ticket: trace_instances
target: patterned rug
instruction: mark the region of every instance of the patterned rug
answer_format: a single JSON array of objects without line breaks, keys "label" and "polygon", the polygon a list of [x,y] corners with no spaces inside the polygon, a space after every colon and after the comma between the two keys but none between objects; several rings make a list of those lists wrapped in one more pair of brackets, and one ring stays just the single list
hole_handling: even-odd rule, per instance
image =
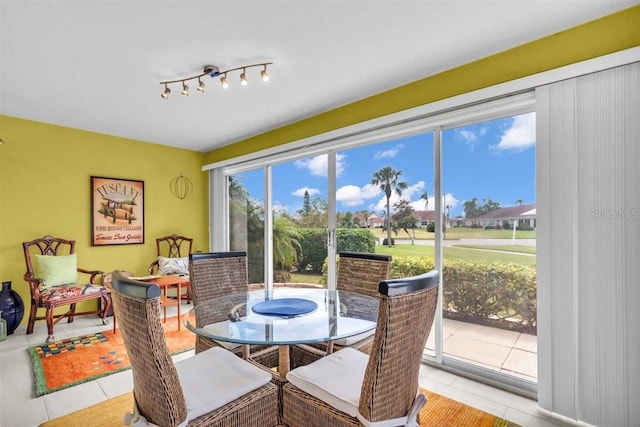
[{"label": "patterned rug", "polygon": [[[119,330],[114,334],[112,330],[57,341],[53,343],[34,346],[27,349],[33,368],[35,383],[35,395],[39,396],[50,393],[122,371],[130,368],[128,356]],[[177,318],[168,318],[164,326],[167,343],[172,354],[177,354],[192,349],[195,343],[195,334],[183,327],[177,332]]]},{"label": "patterned rug", "polygon": [[[421,389],[428,397],[427,403],[420,413],[421,426],[456,427],[520,427],[519,425],[471,407],[443,396]],[[40,427],[69,427],[90,425],[94,427],[110,427],[122,424],[124,413],[132,411],[133,405],[133,393],[126,393],[81,410],[72,413],[43,423]]]}]

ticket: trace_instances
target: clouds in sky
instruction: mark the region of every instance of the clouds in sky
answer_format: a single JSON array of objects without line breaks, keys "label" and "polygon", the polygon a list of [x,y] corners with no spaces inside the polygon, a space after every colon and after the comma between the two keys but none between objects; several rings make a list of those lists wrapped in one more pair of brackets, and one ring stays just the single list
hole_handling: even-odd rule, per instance
[{"label": "clouds in sky", "polygon": [[[302,169],[306,169],[314,176],[326,177],[328,174],[328,168],[327,163],[328,159],[327,155],[322,154],[314,157],[297,160],[295,162],[296,167]],[[344,154],[336,153],[336,173],[339,177],[344,170],[344,164],[346,157]]]},{"label": "clouds in sky", "polygon": [[395,157],[396,155],[404,146],[403,144],[399,144],[394,147],[389,149],[376,152],[374,156],[374,160],[382,159],[391,158]]},{"label": "clouds in sky", "polygon": [[522,114],[524,115],[515,116],[512,125],[504,131],[498,144],[490,146],[493,149],[500,150],[521,151],[534,146],[536,142],[536,126],[535,113]]},{"label": "clouds in sky", "polygon": [[353,185],[347,185],[339,188],[336,192],[336,201],[343,204],[345,206],[352,207],[362,205],[365,201],[375,197],[380,193],[380,189],[377,187],[367,183],[364,187],[360,187]]}]

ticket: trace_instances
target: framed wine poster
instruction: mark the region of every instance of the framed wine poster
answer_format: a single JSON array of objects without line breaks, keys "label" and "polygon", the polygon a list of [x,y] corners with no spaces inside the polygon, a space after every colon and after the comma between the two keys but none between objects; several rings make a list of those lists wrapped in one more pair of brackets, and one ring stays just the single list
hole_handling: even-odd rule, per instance
[{"label": "framed wine poster", "polygon": [[136,180],[91,176],[91,246],[130,244],[144,244],[144,182]]}]

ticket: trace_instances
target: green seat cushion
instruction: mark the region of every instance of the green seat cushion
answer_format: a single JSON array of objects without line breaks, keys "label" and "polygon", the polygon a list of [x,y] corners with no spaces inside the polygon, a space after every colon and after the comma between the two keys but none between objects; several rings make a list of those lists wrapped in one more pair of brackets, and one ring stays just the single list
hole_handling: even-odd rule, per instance
[{"label": "green seat cushion", "polygon": [[77,257],[75,253],[69,255],[52,256],[46,255],[36,255],[36,277],[43,279],[44,283],[41,285],[41,289],[46,289],[57,286],[77,283],[78,278],[77,265]]}]

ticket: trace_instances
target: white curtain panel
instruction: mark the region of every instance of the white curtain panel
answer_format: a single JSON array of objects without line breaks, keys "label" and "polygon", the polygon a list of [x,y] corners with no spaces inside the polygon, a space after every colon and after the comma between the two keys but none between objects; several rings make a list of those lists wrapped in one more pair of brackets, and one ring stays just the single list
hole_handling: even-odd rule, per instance
[{"label": "white curtain panel", "polygon": [[640,426],[640,63],[626,65],[536,88],[537,129],[537,190],[538,326],[539,402],[542,408],[570,418],[598,426]]}]

